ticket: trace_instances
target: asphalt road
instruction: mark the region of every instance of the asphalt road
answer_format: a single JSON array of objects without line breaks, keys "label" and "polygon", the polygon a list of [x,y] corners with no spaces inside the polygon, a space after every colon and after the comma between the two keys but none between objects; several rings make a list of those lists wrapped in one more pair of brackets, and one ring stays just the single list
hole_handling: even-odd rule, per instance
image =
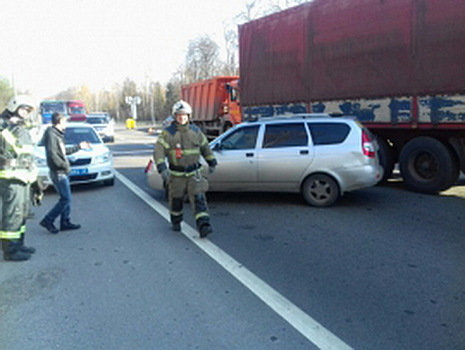
[{"label": "asphalt road", "polygon": [[0,262],[0,349],[318,349],[402,349],[465,350],[465,228],[465,180],[438,196],[427,196],[404,190],[400,181],[348,194],[334,207],[321,209],[308,207],[299,195],[215,193],[208,194],[214,232],[207,240],[198,240],[187,203],[183,234],[171,232],[162,192],[148,188],[143,169],[151,155],[155,137],[138,131],[118,130],[116,141],[111,146],[119,176],[114,187],[78,186],[73,188],[73,219],[84,226],[78,231],[50,235],[37,224],[57,198],[53,191],[47,192],[44,204],[35,210],[35,217],[29,221],[27,242],[38,249],[31,261],[20,263]]}]

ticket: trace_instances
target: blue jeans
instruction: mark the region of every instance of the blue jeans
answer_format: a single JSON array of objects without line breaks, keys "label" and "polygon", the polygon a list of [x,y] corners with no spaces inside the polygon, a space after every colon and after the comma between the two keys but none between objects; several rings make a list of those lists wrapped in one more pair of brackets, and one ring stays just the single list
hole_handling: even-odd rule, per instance
[{"label": "blue jeans", "polygon": [[58,216],[61,216],[60,222],[62,224],[70,221],[71,203],[71,191],[69,179],[66,174],[60,174],[50,171],[50,177],[56,190],[60,196],[59,200],[51,210],[47,214],[44,219],[48,222],[53,223]]}]

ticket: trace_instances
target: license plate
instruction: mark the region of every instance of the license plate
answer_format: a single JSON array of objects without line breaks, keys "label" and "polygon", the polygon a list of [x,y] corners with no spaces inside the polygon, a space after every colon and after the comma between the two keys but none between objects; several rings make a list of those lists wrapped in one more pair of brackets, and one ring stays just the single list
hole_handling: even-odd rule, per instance
[{"label": "license plate", "polygon": [[70,175],[73,176],[75,176],[84,175],[88,173],[88,169],[86,168],[82,168],[80,169],[71,169]]}]

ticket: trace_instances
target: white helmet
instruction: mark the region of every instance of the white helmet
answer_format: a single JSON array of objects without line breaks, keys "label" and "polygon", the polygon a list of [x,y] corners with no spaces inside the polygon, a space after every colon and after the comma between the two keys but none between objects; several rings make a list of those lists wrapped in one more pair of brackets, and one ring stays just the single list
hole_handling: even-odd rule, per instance
[{"label": "white helmet", "polygon": [[19,109],[17,108],[24,107],[32,109],[30,110],[34,109],[34,104],[30,96],[26,95],[16,95],[18,96],[14,96],[8,101],[7,106],[7,110],[11,112],[12,113],[14,113]]},{"label": "white helmet", "polygon": [[172,112],[173,115],[180,114],[186,114],[191,115],[192,113],[192,109],[190,105],[186,102],[182,100],[180,100],[173,105]]}]

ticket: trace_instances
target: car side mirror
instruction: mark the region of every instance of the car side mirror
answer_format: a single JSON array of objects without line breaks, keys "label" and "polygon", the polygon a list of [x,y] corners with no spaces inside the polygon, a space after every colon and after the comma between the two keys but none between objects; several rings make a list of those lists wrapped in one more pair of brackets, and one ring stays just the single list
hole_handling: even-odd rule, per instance
[{"label": "car side mirror", "polygon": [[214,151],[221,151],[223,147],[222,148],[221,142],[218,142],[217,144],[216,142],[212,149]]}]

